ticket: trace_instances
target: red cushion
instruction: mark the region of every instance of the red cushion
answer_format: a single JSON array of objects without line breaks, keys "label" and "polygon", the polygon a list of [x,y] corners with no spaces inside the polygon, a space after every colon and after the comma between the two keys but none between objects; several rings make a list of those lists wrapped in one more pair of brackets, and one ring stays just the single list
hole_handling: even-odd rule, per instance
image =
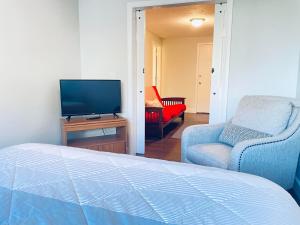
[{"label": "red cushion", "polygon": [[[183,104],[176,104],[178,105],[174,105],[166,106],[163,110],[163,122],[167,122],[171,120],[173,118],[178,116],[178,115],[186,110],[186,106]],[[146,122],[153,122],[151,123],[158,122],[159,120],[159,114],[156,112],[146,112]]]},{"label": "red cushion", "polygon": [[164,122],[168,122],[170,120],[174,117],[173,114],[172,109],[168,107],[164,107],[163,112],[163,120]]},{"label": "red cushion", "polygon": [[172,118],[178,116],[178,115],[186,110],[186,106],[183,104],[178,104],[174,105],[166,106],[165,109],[169,111],[172,117]]}]

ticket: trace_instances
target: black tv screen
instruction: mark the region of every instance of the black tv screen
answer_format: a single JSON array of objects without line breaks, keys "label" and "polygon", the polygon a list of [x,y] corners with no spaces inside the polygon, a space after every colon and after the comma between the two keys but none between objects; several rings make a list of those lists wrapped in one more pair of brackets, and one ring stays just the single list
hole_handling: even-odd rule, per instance
[{"label": "black tv screen", "polygon": [[121,113],[121,84],[120,80],[60,80],[61,106],[62,116],[76,116],[83,115],[102,114]]}]

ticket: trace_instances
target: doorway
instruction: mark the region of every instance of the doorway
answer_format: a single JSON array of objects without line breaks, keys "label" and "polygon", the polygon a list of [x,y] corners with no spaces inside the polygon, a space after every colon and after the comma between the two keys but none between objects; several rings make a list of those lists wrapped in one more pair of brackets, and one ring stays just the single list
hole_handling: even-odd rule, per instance
[{"label": "doorway", "polygon": [[[157,8],[145,9],[145,104],[145,119],[146,117],[145,130],[146,137],[145,146],[145,156],[178,161],[180,158],[180,148],[181,136],[184,129],[189,126],[199,124],[208,124],[209,119],[211,79],[212,56],[215,4],[193,4],[181,6],[168,6]],[[203,23],[201,24],[194,24],[195,20]],[[177,99],[177,102],[172,102],[172,99]],[[180,102],[181,98],[185,100]],[[167,97],[168,101],[164,101]],[[162,99],[161,104],[158,103]]]},{"label": "doorway", "polygon": [[[157,6],[169,6],[173,4],[188,4],[209,2],[211,1],[195,0],[184,1],[182,0],[151,0],[146,2],[132,2],[128,3],[128,61],[129,65],[128,72],[128,79],[129,85],[128,89],[129,95],[128,103],[129,107],[128,115],[130,124],[129,135],[130,152],[133,154],[137,153],[144,154],[145,129],[143,121],[145,121],[145,110],[140,106],[145,106],[144,79],[144,48],[145,20],[144,9],[145,9]],[[226,107],[227,101],[222,101],[227,98],[227,86],[229,66],[231,32],[232,10],[233,0],[229,0],[227,1],[217,1],[215,13],[215,24],[213,58],[212,62],[214,70],[211,86],[211,98],[210,111],[220,112],[216,115],[210,118],[210,123],[223,122],[226,118]]]}]

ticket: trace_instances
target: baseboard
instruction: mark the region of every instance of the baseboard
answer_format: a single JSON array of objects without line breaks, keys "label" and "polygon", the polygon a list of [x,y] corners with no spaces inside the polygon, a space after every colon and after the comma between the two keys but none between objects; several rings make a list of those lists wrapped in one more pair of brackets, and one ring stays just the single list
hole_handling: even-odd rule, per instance
[{"label": "baseboard", "polygon": [[208,115],[211,113],[207,112],[197,112],[197,114],[201,114]]},{"label": "baseboard", "polygon": [[193,108],[188,108],[188,106],[185,112],[188,113],[196,113],[196,110]]}]

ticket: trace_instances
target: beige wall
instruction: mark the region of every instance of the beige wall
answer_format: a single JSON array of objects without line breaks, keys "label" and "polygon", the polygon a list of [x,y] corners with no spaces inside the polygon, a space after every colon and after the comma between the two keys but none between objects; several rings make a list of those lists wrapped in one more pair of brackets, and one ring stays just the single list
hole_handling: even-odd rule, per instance
[{"label": "beige wall", "polygon": [[156,35],[149,31],[146,31],[145,50],[145,86],[152,86],[153,72],[153,48],[154,46],[158,46],[162,47],[162,39]]},{"label": "beige wall", "polygon": [[212,37],[203,37],[201,38],[172,38],[163,40],[162,69],[162,96],[167,97],[171,96],[178,97],[186,97],[187,111],[190,112],[196,112],[196,84],[197,62],[197,43],[212,43]]}]

